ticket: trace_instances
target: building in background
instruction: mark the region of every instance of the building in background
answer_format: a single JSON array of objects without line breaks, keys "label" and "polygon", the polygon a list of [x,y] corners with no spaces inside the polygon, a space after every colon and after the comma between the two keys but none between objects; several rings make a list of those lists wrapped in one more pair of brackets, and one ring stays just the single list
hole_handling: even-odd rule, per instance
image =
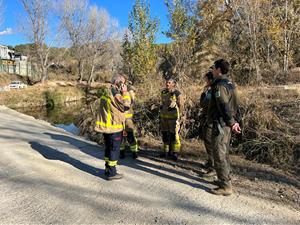
[{"label": "building in background", "polygon": [[16,52],[15,51],[10,49],[6,46],[0,45],[0,72],[4,72],[12,74],[17,74],[23,76],[32,76],[31,64],[32,63],[28,62],[28,57]]}]

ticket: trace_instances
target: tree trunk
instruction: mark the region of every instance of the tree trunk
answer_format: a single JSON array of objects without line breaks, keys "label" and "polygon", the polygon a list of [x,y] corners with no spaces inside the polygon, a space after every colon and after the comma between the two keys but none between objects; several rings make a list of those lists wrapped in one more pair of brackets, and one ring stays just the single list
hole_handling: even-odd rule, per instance
[{"label": "tree trunk", "polygon": [[258,57],[257,51],[256,36],[255,34],[254,48],[253,53],[253,57],[255,66],[256,76],[256,80],[257,82],[261,82],[262,78],[261,74],[260,69],[259,63],[257,57],[258,59],[257,55]]},{"label": "tree trunk", "polygon": [[96,52],[93,56],[92,60],[91,61],[92,67],[90,73],[89,80],[88,78],[88,83],[89,85],[93,82],[94,78],[94,74],[95,64],[95,60],[97,55]]},{"label": "tree trunk", "polygon": [[79,83],[82,83],[83,79],[83,66],[84,64],[81,59],[78,61],[78,68],[79,78],[78,79]]},{"label": "tree trunk", "polygon": [[95,66],[93,64],[92,67],[88,81],[89,86],[94,80],[94,70]]},{"label": "tree trunk", "polygon": [[284,63],[284,68],[283,68],[285,75],[288,71],[289,57],[289,55],[288,57],[289,53],[289,42],[287,27],[288,13],[288,9],[287,0],[285,2],[285,18],[284,35],[284,57],[283,61],[284,59],[283,65]]},{"label": "tree trunk", "polygon": [[41,79],[41,83],[44,84],[47,78],[47,67],[46,69],[43,65],[41,69],[42,69]]},{"label": "tree trunk", "polygon": [[260,68],[258,60],[257,47],[257,43],[256,28],[255,23],[256,23],[255,19],[254,12],[252,12],[252,16],[250,15],[248,15],[248,27],[249,31],[250,43],[252,53],[253,61],[254,66],[256,75],[256,82],[260,82],[262,79],[261,73],[260,72]]}]

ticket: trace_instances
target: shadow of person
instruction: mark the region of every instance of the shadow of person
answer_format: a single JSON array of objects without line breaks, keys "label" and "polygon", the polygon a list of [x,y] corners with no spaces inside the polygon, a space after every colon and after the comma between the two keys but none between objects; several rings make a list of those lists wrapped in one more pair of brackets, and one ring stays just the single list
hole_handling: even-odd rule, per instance
[{"label": "shadow of person", "polygon": [[[54,140],[61,141],[68,143],[73,146],[78,148],[78,149],[86,154],[99,159],[103,159],[104,158],[103,153],[104,152],[100,150],[100,146],[96,145],[93,145],[88,142],[86,142],[83,140],[78,139],[68,136],[60,134],[48,133],[46,132],[43,134],[48,135]],[[95,148],[99,148],[99,151],[95,151]]]},{"label": "shadow of person", "polygon": [[[118,164],[138,170],[146,172],[153,175],[157,176],[177,182],[191,186],[195,188],[199,188],[207,191],[210,189],[202,184],[204,183],[210,184],[202,179],[187,175],[188,174],[171,169],[164,168],[152,163],[146,162],[139,160],[126,159],[118,162]],[[99,146],[92,145],[87,142],[68,136],[61,134],[43,133],[50,136],[53,140],[57,140],[66,142],[78,148],[82,152],[86,154],[99,159],[103,159],[103,153],[100,154],[99,152],[103,152]],[[178,176],[173,176],[166,173],[172,173]],[[95,151],[95,147],[100,150]]]},{"label": "shadow of person", "polygon": [[[191,187],[195,188],[199,188],[203,190],[209,192],[210,188],[203,185],[203,183],[210,184],[210,182],[207,182],[201,179],[187,174],[183,172],[178,171],[174,169],[166,168],[159,165],[154,164],[137,159],[135,160],[126,158],[120,161],[120,165],[126,166],[138,170],[166,179],[176,182],[191,186]],[[174,176],[172,175],[170,174],[174,174]]]},{"label": "shadow of person", "polygon": [[102,169],[96,168],[87,164],[84,163],[76,159],[71,157],[67,154],[59,151],[53,148],[41,144],[37,142],[32,141],[28,143],[31,145],[31,148],[38,152],[45,158],[49,160],[58,160],[67,163],[71,165],[75,168],[94,176],[106,179],[105,175],[104,174],[105,171]]}]

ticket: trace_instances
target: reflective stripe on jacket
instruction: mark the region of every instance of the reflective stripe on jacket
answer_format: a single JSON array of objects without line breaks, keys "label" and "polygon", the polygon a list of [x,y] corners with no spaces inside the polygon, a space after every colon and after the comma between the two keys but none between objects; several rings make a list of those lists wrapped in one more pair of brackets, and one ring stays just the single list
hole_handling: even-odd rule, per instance
[{"label": "reflective stripe on jacket", "polygon": [[175,90],[172,92],[170,92],[166,89],[164,89],[161,93],[162,104],[161,106],[160,117],[164,119],[178,119],[180,116],[180,112],[182,112],[183,106],[183,102],[181,93],[177,90]]},{"label": "reflective stripe on jacket", "polygon": [[124,99],[129,99],[130,103],[131,103],[130,108],[130,109],[125,112],[125,118],[128,119],[132,119],[133,117],[134,112],[133,110],[133,106],[135,99],[135,94],[133,90],[130,90],[127,95],[124,96]]},{"label": "reflective stripe on jacket", "polygon": [[130,106],[130,99],[124,98],[124,96],[128,95],[128,92],[123,93],[123,98],[118,94],[120,98],[118,99],[117,95],[113,97],[111,90],[107,90],[105,94],[103,95],[96,101],[95,106],[97,108],[96,121],[95,131],[102,133],[113,133],[122,131],[124,129],[125,115],[125,110],[127,110]]}]

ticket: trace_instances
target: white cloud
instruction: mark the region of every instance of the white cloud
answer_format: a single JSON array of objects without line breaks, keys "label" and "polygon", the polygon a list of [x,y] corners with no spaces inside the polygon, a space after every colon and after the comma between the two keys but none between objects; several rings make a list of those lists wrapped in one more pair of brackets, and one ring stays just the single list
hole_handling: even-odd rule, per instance
[{"label": "white cloud", "polygon": [[13,32],[12,28],[8,28],[3,31],[0,31],[0,36],[5,35],[9,35],[13,33]]}]

